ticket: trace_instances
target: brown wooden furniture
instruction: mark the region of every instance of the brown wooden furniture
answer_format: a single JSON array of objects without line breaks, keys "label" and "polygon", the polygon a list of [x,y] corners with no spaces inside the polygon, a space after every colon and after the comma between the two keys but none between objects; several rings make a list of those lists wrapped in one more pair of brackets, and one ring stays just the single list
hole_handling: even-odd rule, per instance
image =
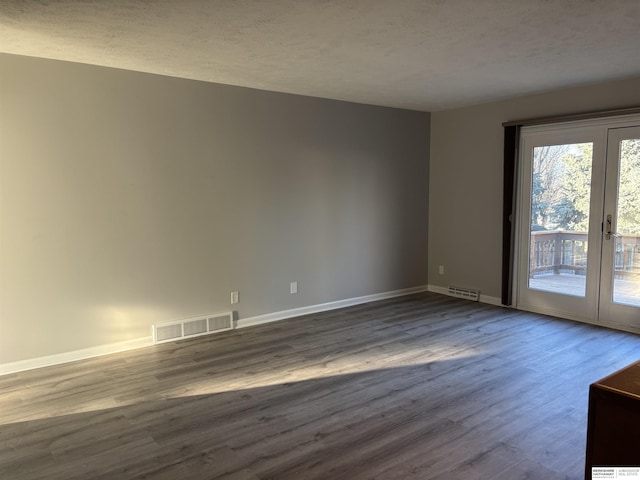
[{"label": "brown wooden furniture", "polygon": [[590,480],[593,466],[640,466],[640,360],[590,385],[587,436],[586,465],[585,478]]}]

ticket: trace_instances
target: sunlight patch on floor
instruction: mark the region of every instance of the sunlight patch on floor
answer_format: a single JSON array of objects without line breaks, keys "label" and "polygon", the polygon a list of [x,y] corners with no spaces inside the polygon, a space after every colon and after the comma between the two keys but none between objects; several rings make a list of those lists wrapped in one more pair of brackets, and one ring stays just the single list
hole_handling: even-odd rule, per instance
[{"label": "sunlight patch on floor", "polygon": [[[302,351],[299,363],[269,366],[269,362],[238,368],[232,376],[222,369],[218,372],[213,368],[200,378],[185,382],[178,376],[157,381],[152,392],[138,391],[133,384],[130,392],[125,395],[100,397],[81,383],[73,385],[78,379],[61,379],[70,382],[68,394],[45,401],[38,400],[43,396],[47,398],[47,392],[40,389],[23,388],[4,395],[0,407],[4,414],[0,416],[0,425],[117,409],[142,403],[227,393],[323,379],[333,377],[389,371],[402,368],[464,360],[486,354],[480,348],[461,344],[433,343],[427,346],[396,344],[392,346],[383,345],[361,352],[347,352],[343,354],[330,354],[323,358],[305,358]],[[278,362],[278,358],[273,357],[274,364]],[[114,384],[114,390],[122,389]],[[105,382],[113,381],[105,378]],[[27,414],[19,413],[26,410]]]},{"label": "sunlight patch on floor", "polygon": [[426,365],[433,363],[462,360],[479,356],[481,352],[471,349],[460,350],[458,345],[453,352],[448,353],[446,349],[439,346],[441,353],[435,354],[430,350],[412,351],[407,349],[404,353],[404,358],[396,353],[388,357],[384,355],[372,359],[370,352],[362,356],[367,358],[359,361],[357,354],[342,358],[335,358],[327,357],[325,361],[319,363],[315,360],[313,365],[296,367],[277,368],[259,372],[248,371],[236,380],[207,378],[165,392],[163,396],[167,398],[175,398],[222,393],[308,381],[332,377],[368,373],[379,371]]}]

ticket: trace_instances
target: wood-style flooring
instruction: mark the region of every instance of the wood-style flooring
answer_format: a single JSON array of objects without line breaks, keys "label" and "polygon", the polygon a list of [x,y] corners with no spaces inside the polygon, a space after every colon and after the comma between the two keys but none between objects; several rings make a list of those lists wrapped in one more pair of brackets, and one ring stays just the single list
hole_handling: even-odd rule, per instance
[{"label": "wood-style flooring", "polygon": [[589,384],[640,358],[640,336],[429,293],[422,293],[169,344],[0,377],[0,478],[8,480],[193,479],[349,479],[546,480],[583,478]]}]

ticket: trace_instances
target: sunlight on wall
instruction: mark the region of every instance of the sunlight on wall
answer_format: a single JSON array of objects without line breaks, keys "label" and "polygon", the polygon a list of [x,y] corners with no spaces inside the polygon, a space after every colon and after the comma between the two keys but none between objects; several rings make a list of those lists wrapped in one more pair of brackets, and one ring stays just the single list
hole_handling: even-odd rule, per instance
[{"label": "sunlight on wall", "polygon": [[151,335],[150,325],[157,324],[171,319],[171,313],[160,308],[145,306],[110,305],[96,308],[89,314],[91,318],[98,320],[97,324],[102,325],[107,343],[113,343],[127,339],[133,339]]}]

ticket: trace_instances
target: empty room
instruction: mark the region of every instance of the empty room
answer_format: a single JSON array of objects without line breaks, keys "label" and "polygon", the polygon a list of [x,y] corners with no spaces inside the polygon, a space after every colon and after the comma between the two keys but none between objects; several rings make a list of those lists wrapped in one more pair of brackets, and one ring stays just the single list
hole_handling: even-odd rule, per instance
[{"label": "empty room", "polygon": [[640,5],[636,0],[547,0],[147,1],[0,1],[0,478],[9,480],[188,479],[401,479],[496,480],[640,478],[640,156]]}]

